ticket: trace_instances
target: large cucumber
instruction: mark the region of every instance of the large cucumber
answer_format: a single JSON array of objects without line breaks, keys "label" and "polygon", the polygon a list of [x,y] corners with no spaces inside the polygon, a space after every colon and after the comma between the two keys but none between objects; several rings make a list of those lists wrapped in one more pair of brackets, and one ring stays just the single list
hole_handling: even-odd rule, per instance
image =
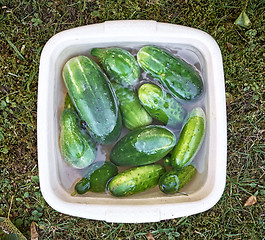
[{"label": "large cucumber", "polygon": [[117,167],[112,163],[110,162],[99,161],[94,163],[90,166],[89,167],[85,175],[75,186],[75,191],[79,194],[83,194],[89,191],[94,192],[105,192],[107,183],[110,179],[116,175],[117,175],[118,171]]},{"label": "large cucumber", "polygon": [[172,169],[167,172],[163,175],[161,177],[159,180],[159,187],[161,191],[167,194],[173,194],[177,192],[178,192],[178,190],[184,187],[193,177],[196,173],[197,172],[196,168],[192,165],[188,165],[186,166],[180,170]]},{"label": "large cucumber", "polygon": [[148,125],[152,123],[152,119],[151,117],[146,111],[140,103],[139,100],[134,91],[124,87],[119,84],[115,83],[112,83],[112,86],[116,93],[117,97],[119,101],[119,104],[122,115],[124,126],[130,130],[131,130],[144,126]]},{"label": "large cucumber", "polygon": [[184,122],[178,141],[172,152],[171,158],[171,162],[173,167],[178,169],[190,164],[199,150],[202,144],[204,138],[206,125],[206,119],[205,114],[202,108],[196,107],[191,111]]},{"label": "large cucumber", "polygon": [[126,50],[121,48],[93,48],[91,51],[91,55],[97,57],[99,60],[104,70],[108,76],[110,80],[112,80],[124,86],[135,85],[140,75],[140,69],[138,65],[136,60],[132,54]]},{"label": "large cucumber", "polygon": [[119,166],[135,166],[144,165],[148,164],[153,163],[161,159],[165,156],[172,150],[176,143],[176,138],[175,134],[166,128],[162,126],[157,126],[152,125],[143,127],[130,132],[117,142],[113,148],[110,154],[110,160],[114,163]]},{"label": "large cucumber", "polygon": [[88,166],[95,160],[97,151],[96,144],[92,141],[91,137],[87,134],[85,130],[81,128],[80,124],[80,120],[76,113],[71,109],[64,109],[61,116],[61,122],[60,142],[59,140],[61,154],[65,161],[71,166],[79,169],[84,168]]},{"label": "large cucumber", "polygon": [[110,182],[108,186],[109,193],[117,197],[122,197],[138,193],[154,187],[157,185],[160,177],[165,171],[165,170],[161,165],[155,164],[157,165],[152,165],[142,166],[130,169],[116,175]]},{"label": "large cucumber", "polygon": [[148,83],[141,85],[138,91],[139,100],[144,107],[150,115],[154,118],[167,125],[171,127],[180,127],[185,117],[186,112],[182,106],[169,94],[164,91],[156,85]]},{"label": "large cucumber", "polygon": [[169,92],[172,96],[180,100],[184,101],[189,100],[193,100],[199,97],[203,90],[203,84],[202,79],[199,73],[190,65],[181,59],[175,56],[169,52],[158,47],[154,46],[145,46],[138,51],[137,58],[138,62],[142,69],[154,78],[158,80]]},{"label": "large cucumber", "polygon": [[91,59],[85,56],[77,56],[69,60],[65,65],[63,69],[63,78],[70,97],[82,120],[86,122],[88,130],[92,138],[97,142],[103,144],[110,144],[116,141],[120,135],[122,126],[122,122],[115,93],[110,85],[110,83],[106,76],[95,62]]}]

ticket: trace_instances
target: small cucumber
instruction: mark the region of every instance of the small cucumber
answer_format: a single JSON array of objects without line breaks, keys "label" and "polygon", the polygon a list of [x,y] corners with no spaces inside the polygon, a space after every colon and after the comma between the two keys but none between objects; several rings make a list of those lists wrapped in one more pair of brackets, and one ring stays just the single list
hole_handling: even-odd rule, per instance
[{"label": "small cucumber", "polygon": [[80,169],[84,168],[90,165],[95,159],[97,150],[96,145],[91,138],[84,129],[81,128],[80,124],[80,120],[77,114],[71,109],[64,109],[62,113],[60,122],[61,126],[60,139],[59,141],[61,154],[65,161],[71,166],[75,168]]},{"label": "small cucumber", "polygon": [[205,114],[202,108],[196,107],[191,111],[184,122],[178,141],[172,152],[172,166],[178,169],[190,164],[199,150],[202,144],[204,138],[206,125],[206,119]]},{"label": "small cucumber", "polygon": [[140,127],[145,126],[146,126],[152,123],[152,119],[151,117],[146,111],[140,103],[138,98],[134,92],[128,88],[126,88],[116,83],[112,83],[112,86],[115,91],[117,97],[119,101],[119,104],[122,115],[124,126],[130,130],[133,130]]},{"label": "small cucumber", "polygon": [[195,167],[191,165],[188,165],[186,166],[180,170],[172,169],[167,172],[163,175],[161,177],[159,181],[159,187],[161,191],[167,194],[173,194],[177,192],[178,192],[178,190],[182,188],[193,178],[197,171]]},{"label": "small cucumber", "polygon": [[110,144],[116,141],[120,135],[122,126],[122,121],[116,96],[106,76],[97,64],[91,59],[85,56],[78,56],[70,59],[65,65],[63,69],[63,78],[70,97],[81,119],[85,121],[87,125],[87,128],[92,138],[97,142],[103,144]]},{"label": "small cucumber", "polygon": [[203,90],[203,82],[201,77],[199,73],[189,64],[167,51],[155,46],[145,46],[139,50],[137,54],[137,59],[140,66],[145,71],[150,75],[161,83],[169,92],[172,96],[180,100],[185,101],[189,101],[194,100],[200,96]]},{"label": "small cucumber", "polygon": [[171,161],[171,154],[169,154],[171,153],[167,154],[164,158],[163,162],[164,166],[171,167],[172,166]]},{"label": "small cucumber", "polygon": [[169,94],[165,92],[159,87],[157,85],[146,83],[141,86],[138,91],[139,100],[144,107],[150,115],[168,126],[173,127],[180,127],[185,117],[186,112],[182,106]]},{"label": "small cucumber", "polygon": [[160,178],[163,173],[164,175],[165,169],[160,165],[146,165],[148,166],[143,166],[130,169],[116,175],[110,182],[108,186],[108,189],[111,195],[118,197],[122,197],[138,193],[154,187],[158,184],[159,178]]},{"label": "small cucumber", "polygon": [[176,138],[175,134],[166,128],[162,126],[157,126],[152,125],[143,127],[130,132],[117,142],[111,151],[110,156],[110,160],[115,164],[119,166],[138,166],[153,163],[161,159],[165,156],[172,150],[176,143]]},{"label": "small cucumber", "polygon": [[90,166],[89,166],[88,170],[85,175],[75,186],[75,191],[79,194],[83,194],[89,191],[94,192],[105,192],[106,190],[106,186],[109,180],[110,179],[116,175],[117,175],[118,171],[117,167],[112,163],[110,162],[99,161],[94,163]]},{"label": "small cucumber", "polygon": [[75,107],[68,93],[66,93],[64,103],[64,109],[72,109],[76,111]]},{"label": "small cucumber", "polygon": [[98,58],[104,70],[108,76],[110,80],[114,81],[124,86],[126,86],[135,85],[140,75],[140,69],[138,65],[136,60],[132,54],[126,50],[121,48],[102,48],[104,49],[97,48],[93,48],[91,51],[91,55]]}]

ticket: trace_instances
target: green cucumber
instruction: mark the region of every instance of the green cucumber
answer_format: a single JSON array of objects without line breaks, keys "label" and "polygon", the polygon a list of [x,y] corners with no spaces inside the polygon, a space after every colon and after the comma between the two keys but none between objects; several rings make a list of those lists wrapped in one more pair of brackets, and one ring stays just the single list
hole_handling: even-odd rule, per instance
[{"label": "green cucumber", "polygon": [[178,190],[182,188],[193,178],[197,171],[195,167],[192,165],[188,165],[181,169],[182,170],[172,169],[170,170],[163,175],[161,177],[159,181],[159,187],[161,191],[167,194],[173,194],[177,192],[178,192]]},{"label": "green cucumber", "polygon": [[154,187],[158,184],[159,178],[160,178],[163,173],[164,175],[165,170],[161,165],[155,164],[157,165],[152,165],[142,166],[130,169],[116,175],[110,182],[108,186],[109,193],[114,196],[118,197],[122,197],[138,193]]},{"label": "green cucumber", "polygon": [[172,166],[178,169],[190,164],[199,150],[202,144],[204,138],[206,125],[206,119],[205,114],[202,108],[198,107],[192,109],[184,121],[184,123],[177,143],[172,152],[171,158]]},{"label": "green cucumber", "polygon": [[171,154],[170,153],[168,154],[164,157],[163,162],[164,166],[171,167],[172,166],[171,161]]},{"label": "green cucumber", "polygon": [[63,78],[70,97],[80,116],[80,118],[86,122],[88,131],[93,139],[97,142],[103,144],[110,144],[116,141],[120,135],[122,126],[122,121],[116,96],[106,76],[96,63],[91,59],[85,56],[78,56],[70,59],[65,65],[63,69]]},{"label": "green cucumber", "polygon": [[83,194],[89,191],[94,192],[105,192],[106,190],[106,186],[109,180],[116,175],[117,175],[118,171],[117,167],[112,163],[110,162],[99,161],[94,163],[90,166],[89,166],[88,170],[84,176],[75,186],[75,191],[79,194]]},{"label": "green cucumber", "polygon": [[151,116],[156,119],[170,127],[180,127],[185,117],[186,112],[182,106],[169,94],[164,91],[156,85],[148,83],[141,85],[138,91],[139,100],[144,107]]},{"label": "green cucumber", "polygon": [[64,101],[64,109],[72,109],[76,111],[75,107],[68,93],[66,93]]},{"label": "green cucumber", "polygon": [[135,58],[131,53],[124,49],[120,48],[102,48],[104,49],[97,48],[93,48],[91,51],[91,55],[98,58],[104,70],[108,76],[111,81],[114,81],[124,86],[128,86],[136,84],[140,75],[140,69]]},{"label": "green cucumber", "polygon": [[110,160],[115,164],[119,166],[138,166],[153,163],[161,159],[165,156],[172,150],[176,143],[176,138],[175,134],[166,128],[162,126],[157,126],[152,125],[143,127],[130,132],[117,142],[112,149],[110,155]]},{"label": "green cucumber", "polygon": [[140,66],[145,71],[150,75],[161,83],[169,92],[172,96],[182,101],[187,101],[194,100],[200,96],[203,90],[203,82],[201,77],[199,73],[189,64],[167,51],[155,46],[145,46],[139,50],[137,54],[137,59]]},{"label": "green cucumber", "polygon": [[60,149],[63,159],[71,166],[75,168],[80,169],[84,168],[90,165],[95,159],[97,150],[96,145],[91,138],[84,129],[82,129],[80,124],[80,120],[77,114],[71,109],[64,109],[61,116],[60,122],[61,126],[60,139],[59,141]]},{"label": "green cucumber", "polygon": [[130,130],[133,130],[140,127],[145,126],[146,126],[152,123],[152,119],[151,117],[146,111],[140,103],[138,98],[135,93],[135,92],[116,83],[112,83],[112,86],[115,91],[117,97],[119,101],[119,105],[122,115],[124,126]]}]

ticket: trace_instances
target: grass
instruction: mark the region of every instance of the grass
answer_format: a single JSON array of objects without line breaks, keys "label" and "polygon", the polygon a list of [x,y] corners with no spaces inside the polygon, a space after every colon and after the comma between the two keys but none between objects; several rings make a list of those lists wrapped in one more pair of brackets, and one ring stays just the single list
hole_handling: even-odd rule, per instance
[{"label": "grass", "polygon": [[[265,141],[265,86],[264,82],[265,74],[265,0],[236,1],[206,0],[199,1],[187,0],[174,1],[154,0],[145,1],[139,0],[120,0],[116,1],[90,0],[69,1],[5,0],[0,2],[0,67],[0,184],[0,216],[7,216],[10,200],[14,196],[10,219],[26,237],[30,239],[30,225],[32,221],[36,222],[40,239],[147,239],[147,234],[151,233],[155,239],[264,239],[265,227],[265,214],[264,210],[265,188],[264,182],[265,176]],[[41,50],[49,38],[60,31],[83,25],[97,23],[109,20],[124,20],[126,19],[146,19],[194,27],[205,31],[215,38],[219,45],[223,56],[227,96],[228,144],[228,159],[226,188],[220,200],[212,209],[197,215],[155,223],[135,224],[114,224],[71,217],[57,212],[48,206],[41,195],[38,182],[37,151],[36,132],[38,67]],[[252,21],[248,29],[233,24],[243,9]],[[258,202],[250,207],[244,207],[244,202],[252,195],[256,195]]]}]

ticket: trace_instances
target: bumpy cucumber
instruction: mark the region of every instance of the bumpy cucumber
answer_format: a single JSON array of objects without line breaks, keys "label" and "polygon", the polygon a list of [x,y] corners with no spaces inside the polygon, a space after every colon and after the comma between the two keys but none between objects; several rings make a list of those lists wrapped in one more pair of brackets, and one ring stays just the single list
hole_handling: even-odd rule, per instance
[{"label": "bumpy cucumber", "polygon": [[175,56],[167,51],[155,46],[145,46],[138,51],[137,58],[138,62],[142,69],[154,78],[158,80],[170,93],[174,97],[180,100],[184,101],[189,100],[193,100],[199,97],[203,90],[203,82],[198,72],[190,65],[181,59]]},{"label": "bumpy cucumber", "polygon": [[90,165],[95,159],[97,150],[96,145],[91,138],[84,129],[81,128],[80,124],[80,120],[76,113],[71,109],[64,109],[61,116],[61,122],[60,120],[61,125],[60,140],[59,142],[60,146],[60,150],[63,158],[69,165],[75,168],[81,169],[86,167]]},{"label": "bumpy cucumber", "polygon": [[167,194],[173,194],[177,192],[178,192],[178,190],[184,187],[193,177],[196,173],[197,172],[195,167],[191,165],[188,165],[186,166],[180,170],[172,169],[167,172],[163,175],[161,177],[159,181],[159,187],[161,191]]},{"label": "bumpy cucumber", "polygon": [[110,182],[108,186],[108,189],[110,193],[114,196],[118,197],[122,197],[138,193],[154,187],[157,185],[160,177],[165,171],[165,169],[160,165],[149,165],[145,166],[142,166],[130,169],[116,175]]},{"label": "bumpy cucumber", "polygon": [[78,56],[69,60],[65,65],[63,69],[63,78],[70,97],[82,120],[86,122],[88,130],[92,138],[97,142],[103,144],[110,144],[116,141],[120,135],[122,126],[122,122],[115,93],[110,85],[110,83],[106,76],[95,62],[91,59],[85,56]]},{"label": "bumpy cucumber", "polygon": [[140,127],[145,126],[146,126],[152,123],[152,118],[146,111],[140,103],[138,98],[135,93],[135,92],[116,83],[112,83],[112,86],[116,93],[117,97],[119,101],[119,104],[122,115],[124,126],[130,130],[133,130]]},{"label": "bumpy cucumber", "polygon": [[139,88],[138,93],[139,99],[141,103],[150,115],[154,118],[167,125],[171,127],[176,127],[180,126],[184,119],[186,114],[186,112],[182,106],[169,94],[164,91],[158,86],[153,84],[148,83],[143,85]]},{"label": "bumpy cucumber", "polygon": [[184,122],[178,141],[172,152],[171,158],[172,166],[175,168],[181,168],[191,163],[201,146],[204,138],[206,125],[206,119],[205,114],[202,108],[196,107],[191,111]]},{"label": "bumpy cucumber", "polygon": [[138,166],[153,163],[161,159],[165,156],[172,150],[176,143],[176,138],[175,134],[166,128],[162,126],[157,126],[152,125],[143,127],[130,132],[117,142],[111,151],[110,156],[110,160],[114,163],[119,166]]},{"label": "bumpy cucumber", "polygon": [[109,162],[100,161],[94,163],[90,166],[89,166],[88,170],[85,175],[75,186],[75,191],[79,194],[83,194],[89,191],[94,192],[105,192],[108,181],[118,173],[118,169],[117,168],[113,163]]},{"label": "bumpy cucumber", "polygon": [[95,48],[91,50],[91,55],[97,57],[99,60],[104,70],[110,79],[114,81],[123,85],[124,86],[135,85],[140,75],[140,69],[135,58],[134,57],[131,53],[124,49],[118,48],[107,48],[103,49],[97,48]]}]

